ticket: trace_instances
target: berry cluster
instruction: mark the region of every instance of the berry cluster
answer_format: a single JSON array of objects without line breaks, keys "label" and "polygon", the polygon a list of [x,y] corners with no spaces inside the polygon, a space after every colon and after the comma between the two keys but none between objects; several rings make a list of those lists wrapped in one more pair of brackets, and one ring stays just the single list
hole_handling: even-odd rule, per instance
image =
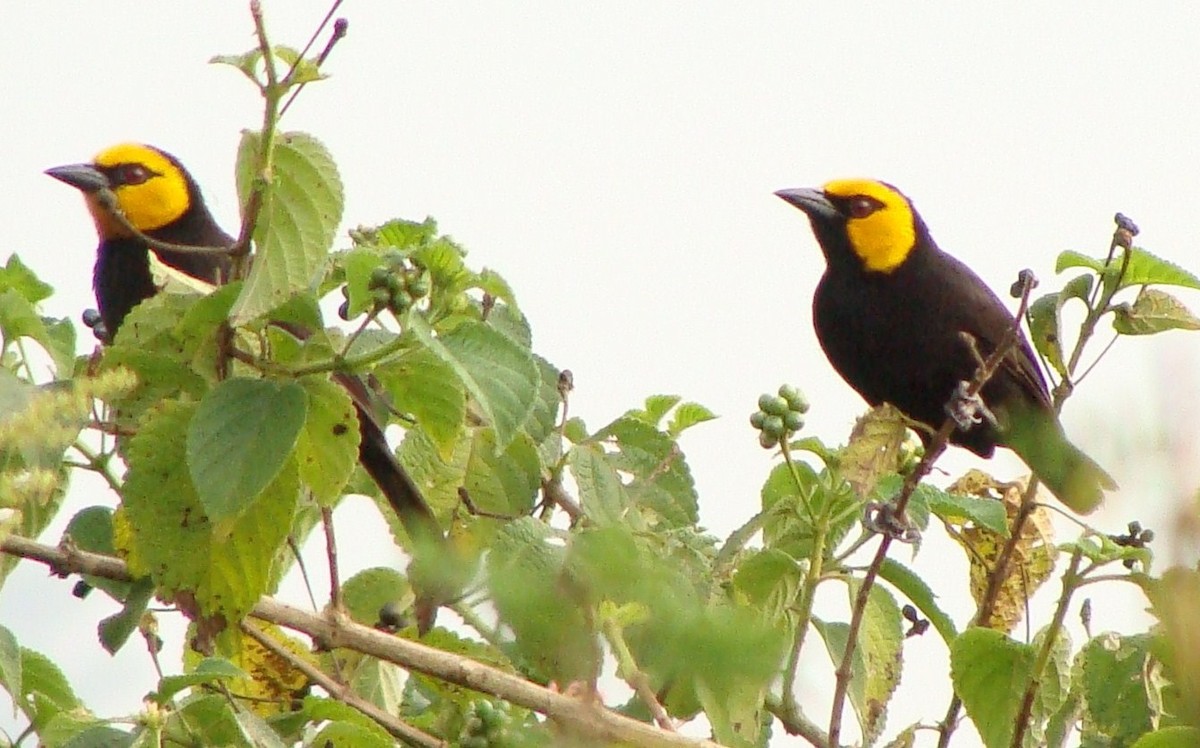
[{"label": "berry cluster", "polygon": [[503,748],[511,742],[508,728],[510,717],[503,707],[486,700],[481,699],[472,702],[464,716],[464,720],[457,744],[463,748]]},{"label": "berry cluster", "polygon": [[[386,264],[375,268],[369,276],[367,287],[375,311],[380,312],[386,309],[396,314],[401,314],[408,310],[412,305],[429,294],[431,290],[431,283],[429,273],[421,267],[411,264],[403,253],[393,250],[384,256]],[[347,286],[342,286],[342,293],[346,299],[339,308],[339,316],[344,320],[350,319],[349,291]]]},{"label": "berry cluster", "polygon": [[[1144,548],[1155,539],[1155,534],[1152,529],[1143,528],[1138,521],[1133,521],[1128,524],[1128,533],[1121,535],[1110,535],[1109,538],[1119,546],[1137,548]],[[1133,569],[1136,560],[1127,557],[1123,563],[1126,568]]]},{"label": "berry cluster", "polygon": [[758,399],[759,410],[750,416],[750,424],[760,431],[759,443],[768,450],[785,440],[804,426],[804,414],[809,410],[809,402],[796,386],[784,384],[780,387],[777,395],[764,394]]}]

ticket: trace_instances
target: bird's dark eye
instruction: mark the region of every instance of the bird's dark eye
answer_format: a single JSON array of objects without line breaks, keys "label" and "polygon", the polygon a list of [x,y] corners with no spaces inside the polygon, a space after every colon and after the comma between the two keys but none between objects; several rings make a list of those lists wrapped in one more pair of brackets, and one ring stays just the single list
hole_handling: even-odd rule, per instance
[{"label": "bird's dark eye", "polygon": [[847,214],[850,218],[857,219],[865,218],[880,209],[884,207],[883,203],[871,197],[864,195],[858,195],[849,199],[846,209]]},{"label": "bird's dark eye", "polygon": [[144,183],[154,175],[148,168],[140,164],[124,164],[118,169],[116,182],[125,185],[138,185]]}]

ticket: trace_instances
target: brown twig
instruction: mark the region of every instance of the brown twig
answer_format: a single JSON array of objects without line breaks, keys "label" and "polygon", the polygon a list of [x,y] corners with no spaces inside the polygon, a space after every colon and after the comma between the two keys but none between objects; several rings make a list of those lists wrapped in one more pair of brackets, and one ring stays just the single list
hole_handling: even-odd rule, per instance
[{"label": "brown twig", "polygon": [[321,512],[322,523],[326,542],[326,555],[328,564],[330,583],[330,604],[337,609],[341,609],[342,599],[338,566],[338,554],[333,522],[332,509],[322,505]]},{"label": "brown twig", "polygon": [[299,657],[255,626],[243,620],[240,625],[241,631],[305,676],[313,683],[325,690],[333,698],[344,703],[368,716],[396,738],[408,744],[424,748],[446,748],[447,743],[396,718],[391,714],[357,695],[347,687],[333,679],[304,659]]},{"label": "brown twig", "polygon": [[563,485],[559,476],[542,480],[542,489],[545,503],[549,506],[557,506],[569,516],[572,527],[586,516],[581,506],[567,491]]},{"label": "brown twig", "polygon": [[[837,745],[840,737],[842,713],[852,674],[853,657],[857,642],[857,635],[862,623],[871,589],[893,541],[892,534],[885,534],[859,588],[854,601],[845,650],[835,674],[835,684],[828,739],[829,745]],[[961,395],[966,399],[976,397],[995,373],[1003,360],[1020,341],[1020,321],[1024,316],[1034,282],[1032,273],[1024,270],[1019,306],[1012,325],[985,361],[978,367],[972,380]],[[903,517],[908,503],[921,479],[930,472],[934,463],[946,449],[951,435],[957,426],[954,416],[948,416],[931,441],[922,460],[906,478],[895,503],[893,511],[896,517]]]},{"label": "brown twig", "polygon": [[[285,81],[290,81],[296,69],[344,0],[335,0],[331,7],[290,69],[285,77]],[[316,63],[318,69],[324,64],[338,42],[345,37],[348,30],[348,19],[340,18],[335,21],[333,32],[325,47],[318,56]],[[280,118],[285,115],[292,103],[307,83],[298,84],[282,107],[279,114]]]},{"label": "brown twig", "polygon": [[184,245],[164,241],[148,236],[133,225],[121,210],[115,195],[110,189],[100,189],[93,193],[101,207],[133,238],[144,243],[152,249],[182,254],[209,255],[230,255],[233,251],[233,246],[218,246]]},{"label": "brown twig", "polygon": [[[347,648],[474,691],[494,696],[545,715],[581,733],[600,740],[637,744],[640,748],[723,748],[712,741],[682,736],[624,716],[590,702],[563,695],[507,672],[460,655],[394,636],[350,621],[335,611],[319,616],[264,596],[250,611],[249,616],[304,634],[326,648]],[[16,535],[0,539],[0,552],[45,563],[59,573],[85,573],[116,580],[133,581],[125,562],[112,557],[71,549],[53,548]]]}]

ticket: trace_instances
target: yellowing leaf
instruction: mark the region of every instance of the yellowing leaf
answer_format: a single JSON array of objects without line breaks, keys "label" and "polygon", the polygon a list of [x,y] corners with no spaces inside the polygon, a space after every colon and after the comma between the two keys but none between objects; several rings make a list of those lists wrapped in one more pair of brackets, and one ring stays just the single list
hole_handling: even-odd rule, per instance
[{"label": "yellowing leaf", "polygon": [[[1008,633],[1021,620],[1028,600],[1053,572],[1056,556],[1053,531],[1048,510],[1039,506],[1034,511],[1022,530],[990,617],[980,625]],[[996,564],[1007,540],[1006,536],[986,528],[970,524],[958,528],[952,536],[965,550],[970,566],[970,586],[972,595],[977,604],[982,601],[988,586],[988,578]],[[1010,532],[1025,488],[1019,484],[1009,484],[1004,490],[1003,498]]]},{"label": "yellowing leaf", "polygon": [[902,448],[907,432],[907,422],[901,413],[893,407],[886,404],[873,409],[858,419],[852,432],[849,443],[841,452],[839,463],[841,475],[852,486],[859,497],[866,498],[872,494],[880,478],[899,469],[901,462]]}]

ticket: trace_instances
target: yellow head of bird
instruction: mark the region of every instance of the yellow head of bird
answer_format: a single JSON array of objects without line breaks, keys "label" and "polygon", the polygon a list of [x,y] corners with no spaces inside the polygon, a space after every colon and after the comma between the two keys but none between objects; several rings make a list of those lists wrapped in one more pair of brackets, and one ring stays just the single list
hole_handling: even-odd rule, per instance
[{"label": "yellow head of bird", "polygon": [[88,206],[102,238],[112,238],[129,233],[115,218],[97,196],[104,188],[111,191],[121,212],[132,225],[142,232],[152,232],[181,218],[192,206],[192,191],[189,177],[180,165],[168,155],[152,147],[134,143],[125,143],[105,149],[88,164],[76,164],[49,169],[46,173],[84,192]]},{"label": "yellow head of bird", "polygon": [[890,272],[905,261],[916,244],[916,217],[908,199],[892,186],[878,181],[862,179],[845,179],[828,182],[822,189],[826,197],[837,205],[846,221],[845,228],[850,247],[860,259],[867,270],[878,272]]}]

